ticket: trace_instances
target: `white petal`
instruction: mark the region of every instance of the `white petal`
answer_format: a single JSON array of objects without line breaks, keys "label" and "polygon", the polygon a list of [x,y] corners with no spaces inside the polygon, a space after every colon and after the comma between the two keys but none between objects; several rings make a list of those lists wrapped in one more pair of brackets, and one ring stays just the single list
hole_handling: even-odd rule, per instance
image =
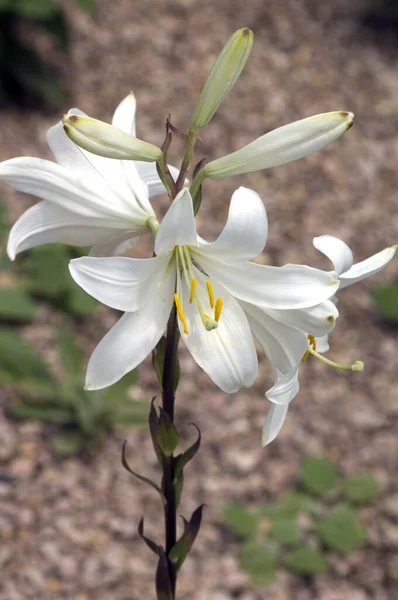
[{"label": "white petal", "polygon": [[341,284],[340,289],[362,280],[378,272],[392,259],[395,254],[397,246],[393,244],[393,246],[388,247],[376,254],[360,262],[353,265],[350,270],[344,273],[340,276]]},{"label": "white petal", "polygon": [[275,320],[264,311],[254,306],[247,303],[241,303],[247,315],[252,333],[263,349],[267,357],[274,367],[283,374],[288,373],[300,363],[302,358],[308,347],[308,340],[306,334],[296,329]]},{"label": "white petal", "polygon": [[136,259],[125,257],[112,257],[108,258],[84,257],[70,261],[69,268],[73,278],[85,291],[104,304],[121,311],[136,311],[146,303],[151,290],[156,280],[161,280],[165,272],[172,271],[172,267],[167,268],[170,257],[166,257],[145,259]]},{"label": "white petal", "polygon": [[352,251],[346,243],[336,237],[328,235],[313,238],[313,243],[314,247],[327,256],[331,261],[333,263],[336,276],[340,276],[340,274],[344,273],[350,269],[353,263],[353,258]]},{"label": "white petal", "polygon": [[[220,319],[217,328],[211,331],[205,329],[195,302],[189,303],[190,291],[185,282],[179,282],[177,290],[183,304],[184,312],[187,320],[189,335],[184,334],[182,325],[179,319],[179,325],[182,338],[199,366],[203,369],[220,389],[227,393],[232,393],[244,386],[248,387],[252,385],[257,375],[257,357],[254,343],[247,319],[242,309],[234,298],[220,286],[216,284],[213,286],[215,297],[222,297],[223,307]],[[197,294],[199,295],[205,313],[213,317],[213,311],[210,307],[205,285],[205,277],[195,268],[195,274],[198,280]]]},{"label": "white petal", "polygon": [[277,436],[282,428],[288,411],[289,404],[282,405],[272,404],[269,410],[263,427],[262,434],[262,445],[263,447],[267,445],[273,441]]},{"label": "white petal", "polygon": [[278,321],[287,325],[289,325],[314,336],[323,336],[330,332],[335,327],[335,322],[339,315],[339,313],[334,303],[329,299],[316,306],[302,309],[290,310],[267,310],[268,314]]},{"label": "white petal", "polygon": [[316,351],[320,353],[323,353],[327,352],[330,348],[328,338],[330,337],[327,335],[323,335],[325,336],[316,337]]},{"label": "white petal", "polygon": [[[134,215],[118,199],[115,195],[109,195],[108,190],[105,191],[97,188],[93,188],[94,182],[90,179],[89,183],[90,187],[86,187],[82,180],[77,177],[70,171],[55,163],[42,159],[27,157],[20,157],[5,161],[0,164],[0,178],[19,191],[34,195],[54,203],[65,209],[86,217],[102,217],[106,216],[114,220],[110,226],[115,226],[116,220],[122,225],[127,218],[130,224]],[[144,224],[146,215],[142,219]]]},{"label": "white petal", "polygon": [[[9,237],[7,251],[10,259],[14,260],[16,255],[23,251],[39,245],[54,242],[59,242],[72,245],[89,246],[110,238],[121,235],[120,229],[109,227],[107,220],[84,217],[63,209],[48,201],[42,201],[27,210],[17,221],[12,228]],[[128,232],[129,238],[133,235]]]},{"label": "white petal", "polygon": [[265,134],[240,150],[211,162],[204,167],[206,175],[211,178],[215,178],[251,172],[284,164],[307,156],[315,151],[319,150],[340,137],[352,125],[353,119],[352,113],[338,111],[317,115],[291,123]]},{"label": "white petal", "polygon": [[276,381],[272,388],[267,391],[265,395],[271,402],[277,405],[288,405],[298,393],[299,389],[298,373],[299,369],[297,368],[284,375],[277,373]]},{"label": "white petal", "polygon": [[135,137],[136,135],[136,128],[135,124],[136,116],[136,101],[134,93],[130,91],[130,94],[125,98],[121,102],[116,109],[113,116],[112,123],[113,126],[118,128],[126,133]]},{"label": "white petal", "polygon": [[160,225],[155,241],[155,252],[157,256],[178,245],[182,245],[197,246],[197,235],[191,195],[188,189],[184,188],[177,196],[172,203]]},{"label": "white petal", "polygon": [[213,282],[221,283],[232,294],[237,298],[264,308],[287,309],[303,308],[316,305],[331,297],[339,286],[339,282],[326,272],[301,265],[287,265],[283,267],[275,267],[250,263],[238,263],[234,266],[208,258],[196,250],[191,253]]},{"label": "white petal", "polygon": [[257,193],[241,186],[232,196],[229,211],[228,220],[221,234],[215,242],[201,244],[201,252],[210,258],[214,257],[221,261],[234,264],[237,260],[246,261],[260,254],[265,247],[268,230],[267,216],[263,202]]},{"label": "white petal", "polygon": [[103,257],[118,256],[135,247],[139,237],[144,232],[140,231],[123,231],[117,232],[113,231],[110,235],[94,244],[91,249],[89,255],[97,257]]},{"label": "white petal", "polygon": [[[148,188],[149,197],[165,194],[166,190],[157,173],[156,167],[155,163],[151,163],[136,161],[134,161],[135,166],[141,179],[147,184]],[[168,165],[169,170],[175,182],[177,180],[179,173],[178,169],[170,165]],[[188,186],[189,182],[186,180],[185,184]]]},{"label": "white petal", "polygon": [[101,341],[94,351],[89,361],[86,378],[86,389],[99,389],[110,385],[116,382],[128,372],[138,366],[150,353],[154,348],[163,334],[169,317],[173,300],[173,294],[175,282],[175,274],[169,271],[162,282],[157,282],[148,296],[148,301],[139,311],[131,313],[125,313],[118,322]]}]

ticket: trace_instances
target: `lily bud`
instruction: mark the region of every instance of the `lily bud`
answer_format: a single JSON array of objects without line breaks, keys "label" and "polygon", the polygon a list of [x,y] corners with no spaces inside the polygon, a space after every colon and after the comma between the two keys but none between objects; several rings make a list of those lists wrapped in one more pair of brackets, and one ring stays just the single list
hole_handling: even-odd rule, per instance
[{"label": "lily bud", "polygon": [[149,162],[160,160],[163,156],[161,149],[152,144],[138,139],[120,130],[119,128],[95,119],[86,116],[73,114],[67,114],[63,116],[64,129],[69,138],[80,147],[94,154],[110,158],[125,160],[135,160]]},{"label": "lily bud", "polygon": [[213,179],[256,171],[284,164],[307,156],[336,140],[352,126],[354,115],[350,112],[337,111],[317,115],[291,123],[267,133],[236,152],[225,156],[208,163],[203,169],[201,179],[207,177]]},{"label": "lily bud", "polygon": [[246,27],[238,30],[233,34],[219,55],[207,80],[202,91],[194,111],[192,118],[192,122],[193,128],[197,131],[207,124],[211,119],[220,104],[233,87],[240,75],[249,57],[252,48],[254,35],[250,29]]}]

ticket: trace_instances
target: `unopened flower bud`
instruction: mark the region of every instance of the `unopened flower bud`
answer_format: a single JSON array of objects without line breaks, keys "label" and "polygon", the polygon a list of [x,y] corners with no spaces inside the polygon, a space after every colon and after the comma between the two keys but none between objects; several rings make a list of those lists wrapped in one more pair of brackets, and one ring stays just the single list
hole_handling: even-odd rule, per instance
[{"label": "unopened flower bud", "polygon": [[236,31],[231,37],[220,53],[206,82],[199,98],[192,117],[192,122],[193,128],[197,131],[207,124],[210,120],[220,104],[233,87],[240,75],[247,61],[251,51],[254,37],[253,33],[249,28],[245,27]]},{"label": "unopened flower bud", "polygon": [[122,131],[118,128],[103,122],[86,116],[73,114],[65,114],[62,120],[64,124],[64,129],[69,138],[80,147],[94,154],[110,158],[125,160],[135,160],[149,162],[153,162],[161,159],[163,155],[161,149],[152,144],[138,139]]},{"label": "unopened flower bud", "polygon": [[208,163],[203,169],[202,180],[206,177],[213,179],[256,171],[284,164],[307,156],[336,140],[352,126],[354,114],[350,112],[337,111],[317,115],[294,122],[269,132],[237,151]]}]

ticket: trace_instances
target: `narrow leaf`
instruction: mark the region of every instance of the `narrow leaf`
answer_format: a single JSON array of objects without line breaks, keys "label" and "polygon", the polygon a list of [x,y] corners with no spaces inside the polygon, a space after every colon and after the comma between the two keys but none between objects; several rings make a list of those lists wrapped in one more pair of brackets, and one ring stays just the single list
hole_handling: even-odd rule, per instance
[{"label": "narrow leaf", "polygon": [[170,457],[173,453],[178,444],[179,440],[179,435],[175,426],[173,422],[167,412],[163,408],[159,407],[159,415],[158,428],[156,437],[158,445],[165,456]]},{"label": "narrow leaf", "polygon": [[163,548],[152,540],[146,536],[144,534],[144,518],[142,517],[139,522],[138,529],[138,533],[140,537],[155,554],[160,557],[163,550]]},{"label": "narrow leaf", "polygon": [[198,435],[197,439],[187,450],[175,457],[174,467],[175,471],[175,479],[177,479],[182,471],[184,467],[195,455],[200,448],[201,440],[201,433],[197,425],[193,423],[189,423],[196,428]]},{"label": "narrow leaf", "polygon": [[170,572],[169,570],[171,566],[169,562],[163,549],[161,549],[160,555],[157,567],[156,574],[156,584],[157,600],[173,600],[172,586],[170,579]]},{"label": "narrow leaf", "polygon": [[127,440],[124,440],[122,448],[122,452],[121,461],[124,468],[133,475],[137,478],[143,481],[149,485],[158,492],[161,498],[163,505],[166,506],[167,502],[165,497],[162,491],[156,483],[149,479],[139,474],[132,470],[127,461],[126,456],[126,452]]},{"label": "narrow leaf", "polygon": [[163,460],[164,456],[157,439],[158,432],[159,426],[159,418],[158,414],[154,405],[155,397],[153,397],[149,414],[149,418],[148,420],[149,424],[149,428],[154,448],[158,461],[161,466],[163,465]]},{"label": "narrow leaf", "polygon": [[184,532],[169,553],[169,559],[174,565],[177,571],[179,570],[192,547],[200,528],[204,505],[201,505],[193,512],[190,521],[183,518],[184,528]]}]

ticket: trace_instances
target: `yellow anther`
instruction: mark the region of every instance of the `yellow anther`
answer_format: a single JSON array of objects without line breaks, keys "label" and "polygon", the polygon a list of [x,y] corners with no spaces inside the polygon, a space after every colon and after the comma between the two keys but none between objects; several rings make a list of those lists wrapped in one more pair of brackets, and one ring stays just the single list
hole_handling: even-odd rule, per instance
[{"label": "yellow anther", "polygon": [[204,317],[205,319],[209,319],[211,317],[205,313],[204,312]]},{"label": "yellow anther", "polygon": [[209,300],[211,308],[214,308],[215,304],[214,299],[214,294],[212,285],[210,281],[208,279],[206,282],[207,291],[208,291]]},{"label": "yellow anther", "polygon": [[197,285],[197,279],[195,276],[192,280],[191,285],[190,297],[189,301],[192,305],[192,303],[194,299],[196,289]]},{"label": "yellow anther", "polygon": [[220,318],[223,306],[223,303],[222,298],[218,298],[215,305],[215,313],[214,318],[216,322],[218,322]]},{"label": "yellow anther", "polygon": [[315,352],[316,348],[316,340],[314,336],[310,334],[308,334],[307,337],[309,341],[309,346],[307,350],[304,354],[302,358],[302,361],[305,361],[307,359],[310,352],[310,348],[312,347]]},{"label": "yellow anther", "polygon": [[189,334],[188,330],[186,318],[183,310],[181,302],[177,293],[175,293],[174,296],[174,300],[176,307],[178,315],[183,325],[185,335]]}]

